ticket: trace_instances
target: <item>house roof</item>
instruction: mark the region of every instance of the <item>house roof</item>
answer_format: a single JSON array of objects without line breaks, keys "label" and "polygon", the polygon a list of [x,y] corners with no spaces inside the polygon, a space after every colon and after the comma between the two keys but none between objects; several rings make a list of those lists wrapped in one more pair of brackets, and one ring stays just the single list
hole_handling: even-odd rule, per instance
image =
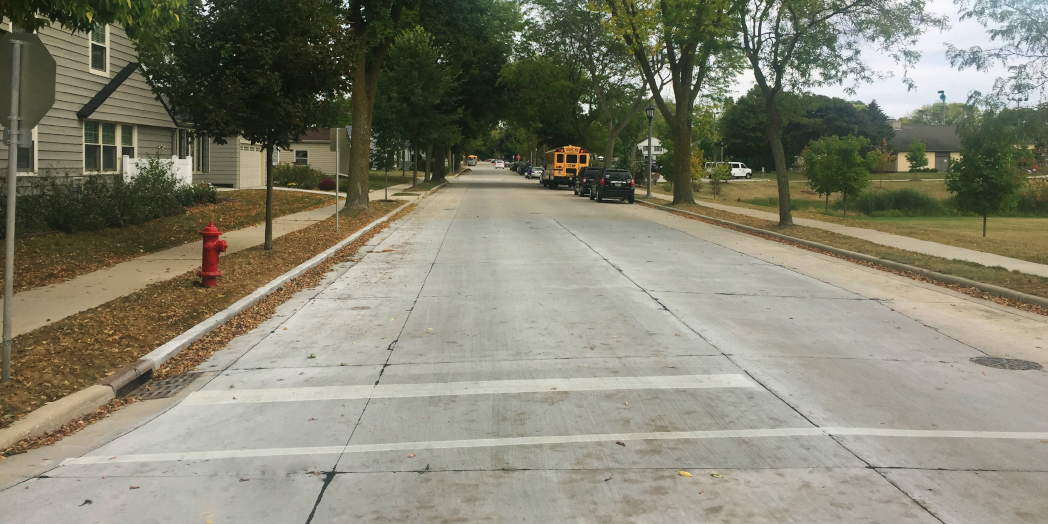
[{"label": "house roof", "polygon": [[961,142],[955,125],[904,125],[900,129],[896,129],[894,138],[889,141],[889,145],[897,151],[908,151],[911,143],[915,141],[920,141],[924,143],[928,152],[959,152],[961,148]]},{"label": "house roof", "polygon": [[330,142],[330,130],[326,126],[321,128],[315,128],[307,130],[305,134],[299,137],[299,142],[312,141],[317,141]]}]

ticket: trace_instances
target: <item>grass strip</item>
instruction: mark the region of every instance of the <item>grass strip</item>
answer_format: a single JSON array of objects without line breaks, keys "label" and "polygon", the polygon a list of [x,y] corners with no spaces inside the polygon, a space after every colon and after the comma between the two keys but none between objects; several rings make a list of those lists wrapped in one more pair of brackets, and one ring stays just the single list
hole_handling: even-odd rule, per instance
[{"label": "grass strip", "polygon": [[[275,241],[273,250],[265,251],[259,246],[221,257],[220,269],[224,273],[217,288],[200,288],[195,272],[186,273],[15,338],[12,365],[13,380],[0,386],[0,427],[4,427],[37,407],[93,384],[245,296],[259,287],[338,242],[399,206],[401,202],[372,202],[370,211],[348,208],[341,212],[340,232],[334,232],[333,217],[281,237]],[[244,312],[258,311],[258,305]]]},{"label": "grass strip", "polygon": [[[265,217],[265,190],[260,190],[219,191],[219,203],[188,208],[186,214],[164,217],[140,225],[70,234],[58,232],[21,236],[16,239],[14,291],[19,292],[68,280],[81,275],[109,267],[142,255],[163,250],[200,239],[199,231],[213,220],[222,231],[235,230],[262,222]],[[279,217],[331,204],[332,197],[318,194],[277,190],[274,194],[274,216]]]},{"label": "grass strip", "polygon": [[[779,227],[777,223],[693,204],[669,205],[669,202],[656,200],[659,205],[696,213],[814,242],[924,269],[1001,287],[1048,299],[1048,279],[998,267],[989,267],[966,261],[937,257],[896,249],[856,238],[815,228],[800,226]],[[922,275],[901,271],[882,265],[859,260],[770,236],[756,235],[763,238],[817,252],[869,267],[955,290],[974,297],[986,299],[1007,306],[1048,316],[1048,309],[990,294],[980,289],[944,282]],[[677,215],[749,234],[753,233],[684,213],[673,213]]]}]

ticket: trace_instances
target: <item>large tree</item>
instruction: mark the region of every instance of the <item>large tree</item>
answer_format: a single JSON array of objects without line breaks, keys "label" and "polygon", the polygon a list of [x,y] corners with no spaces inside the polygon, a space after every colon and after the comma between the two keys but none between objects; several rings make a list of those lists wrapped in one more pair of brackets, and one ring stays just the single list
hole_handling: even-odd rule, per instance
[{"label": "large tree", "polygon": [[763,96],[767,119],[765,130],[774,160],[778,186],[780,225],[792,225],[792,218],[787,163],[781,136],[784,121],[779,101],[784,92],[820,85],[839,84],[850,78],[861,81],[879,76],[864,60],[862,49],[871,47],[908,67],[913,65],[921,55],[912,49],[927,26],[944,26],[944,21],[925,12],[925,0],[742,0],[739,9],[734,11],[739,35],[738,43],[752,69],[755,81]]},{"label": "large tree", "polygon": [[965,48],[947,44],[947,56],[953,65],[962,70],[968,68],[985,71],[996,65],[1004,65],[1008,71],[1007,77],[997,79],[995,83],[995,94],[1004,98],[1039,90],[1043,93],[1048,85],[1048,4],[1043,0],[954,0],[960,8],[961,19],[974,19],[986,28],[992,40],[1000,44],[996,47],[985,48],[980,46]]},{"label": "large tree", "polygon": [[[729,80],[735,69],[732,50],[727,43],[732,34],[729,13],[732,3],[727,0],[603,0],[610,14],[610,23],[630,49],[649,88],[655,103],[670,129],[675,145],[673,155],[673,203],[694,203],[691,164],[692,122],[692,108],[698,95],[719,80]],[[672,89],[675,104],[671,106],[662,92],[664,72]]]},{"label": "large tree", "polygon": [[267,187],[265,249],[272,249],[272,161],[274,148],[285,148],[330,114],[331,102],[340,99],[346,82],[344,51],[339,37],[342,33],[337,5],[327,0],[193,0],[181,13],[182,23],[163,39],[139,48],[148,79],[156,91],[168,98],[173,113],[193,126],[196,133],[222,144],[227,138],[240,136],[265,148]]},{"label": "large tree", "polygon": [[605,12],[589,9],[589,0],[536,0],[540,10],[532,38],[538,42],[543,53],[566,53],[586,71],[592,98],[605,125],[606,139],[604,145],[604,167],[611,167],[614,159],[615,145],[619,136],[648,101],[648,88],[628,47],[611,29]]},{"label": "large tree", "polygon": [[370,146],[374,105],[377,96],[378,84],[383,68],[383,64],[397,36],[402,28],[402,21],[406,8],[413,4],[412,0],[349,0],[345,14],[350,42],[351,65],[345,69],[352,74],[352,119],[353,131],[350,143],[350,157],[347,186],[347,205],[355,207],[368,208]]}]

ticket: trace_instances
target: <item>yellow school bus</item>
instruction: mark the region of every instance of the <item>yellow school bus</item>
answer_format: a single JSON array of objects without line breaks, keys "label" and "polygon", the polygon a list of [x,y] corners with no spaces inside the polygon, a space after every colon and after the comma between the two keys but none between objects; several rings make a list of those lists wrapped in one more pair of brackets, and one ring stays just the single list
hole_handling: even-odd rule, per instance
[{"label": "yellow school bus", "polygon": [[468,156],[467,165],[470,166],[476,166],[478,157],[475,155],[470,155]]},{"label": "yellow school bus", "polygon": [[560,185],[573,185],[579,169],[588,166],[589,155],[587,150],[576,146],[569,145],[549,150],[545,154],[544,170],[541,176],[541,184],[550,189],[555,189]]}]

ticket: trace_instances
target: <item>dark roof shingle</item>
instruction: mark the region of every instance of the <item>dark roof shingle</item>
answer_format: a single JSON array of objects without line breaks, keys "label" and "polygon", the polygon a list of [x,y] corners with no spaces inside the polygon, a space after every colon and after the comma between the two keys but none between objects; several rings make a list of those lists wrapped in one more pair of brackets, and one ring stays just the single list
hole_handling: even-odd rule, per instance
[{"label": "dark roof shingle", "polygon": [[962,149],[960,139],[955,125],[905,125],[900,129],[896,129],[894,138],[889,141],[890,146],[897,151],[908,151],[911,143],[918,140],[924,143],[928,152],[958,152]]}]

